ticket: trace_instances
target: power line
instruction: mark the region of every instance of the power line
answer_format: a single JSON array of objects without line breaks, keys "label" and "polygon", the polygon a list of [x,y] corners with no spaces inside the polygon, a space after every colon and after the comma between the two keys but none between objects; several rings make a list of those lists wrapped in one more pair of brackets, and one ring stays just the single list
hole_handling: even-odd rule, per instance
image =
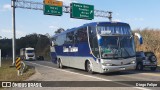
[{"label": "power line", "polygon": [[[38,2],[26,0],[16,0],[15,5],[16,8],[30,9],[37,10],[42,10],[43,12],[43,4],[44,6],[43,2]],[[98,10],[94,10],[94,15],[95,17],[99,17],[108,18],[111,22],[112,18],[112,12],[108,11]],[[70,6],[67,6],[63,5],[63,12],[66,13],[70,13]]]}]

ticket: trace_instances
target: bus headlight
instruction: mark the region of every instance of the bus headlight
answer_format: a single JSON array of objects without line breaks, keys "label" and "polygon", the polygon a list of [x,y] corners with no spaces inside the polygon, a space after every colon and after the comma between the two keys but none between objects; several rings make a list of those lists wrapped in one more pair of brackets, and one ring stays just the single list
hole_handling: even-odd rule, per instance
[{"label": "bus headlight", "polygon": [[132,60],[131,64],[135,64],[137,62],[133,61]]},{"label": "bus headlight", "polygon": [[107,66],[112,66],[112,64],[106,63],[102,63],[102,65]]}]

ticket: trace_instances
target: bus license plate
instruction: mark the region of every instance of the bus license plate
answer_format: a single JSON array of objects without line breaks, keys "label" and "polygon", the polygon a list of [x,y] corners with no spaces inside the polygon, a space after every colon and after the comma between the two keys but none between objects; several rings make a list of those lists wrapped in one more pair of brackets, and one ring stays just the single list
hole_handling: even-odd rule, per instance
[{"label": "bus license plate", "polygon": [[125,70],[125,68],[123,67],[118,70]]}]

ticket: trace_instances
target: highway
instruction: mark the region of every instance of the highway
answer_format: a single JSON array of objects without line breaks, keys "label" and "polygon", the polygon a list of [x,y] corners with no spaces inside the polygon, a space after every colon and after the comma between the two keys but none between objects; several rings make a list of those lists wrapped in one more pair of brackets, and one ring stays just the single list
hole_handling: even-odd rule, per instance
[{"label": "highway", "polygon": [[[123,90],[159,90],[159,88],[157,87],[128,87],[132,85],[125,83],[116,81],[159,81],[160,79],[160,71],[158,70],[154,72],[148,70],[142,71],[134,71],[136,70],[128,71],[124,71],[111,73],[101,74],[97,73],[93,74],[90,74],[83,70],[76,69],[67,67],[63,69],[61,69],[57,68],[56,64],[51,63],[53,62],[47,61],[26,61],[26,64],[35,67],[36,73],[27,80],[28,81],[110,81],[107,83],[113,84],[116,86],[122,86],[120,87],[96,87],[96,85],[92,87],[93,86],[89,87],[54,87],[34,88],[29,88],[35,90],[35,89],[39,90],[43,90],[45,88],[48,90],[82,90],[82,89],[83,88],[83,90],[91,90],[91,89],[96,90],[116,90],[114,89]],[[12,88],[12,90],[21,90],[22,88]],[[24,90],[28,90],[28,88],[24,88],[22,89]]]}]

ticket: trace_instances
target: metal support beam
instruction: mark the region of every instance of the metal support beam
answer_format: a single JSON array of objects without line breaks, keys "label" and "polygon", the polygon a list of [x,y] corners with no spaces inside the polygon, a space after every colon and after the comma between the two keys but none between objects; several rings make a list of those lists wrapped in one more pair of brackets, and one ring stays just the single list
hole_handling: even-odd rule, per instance
[{"label": "metal support beam", "polygon": [[16,36],[16,32],[15,21],[15,1],[17,0],[12,0],[12,5],[11,3],[12,7],[12,27],[13,31],[12,44],[12,56],[13,54],[12,58],[13,56],[12,60],[13,58],[12,66],[15,66],[15,62],[16,50],[15,52],[16,48],[15,50],[16,46],[16,41],[15,40]]},{"label": "metal support beam", "polygon": [[1,66],[1,61],[2,63],[1,56],[1,48],[0,51],[0,68]]},{"label": "metal support beam", "polygon": [[[37,10],[43,10],[43,2],[37,2],[25,0],[16,0],[15,7],[18,8],[30,9]],[[93,16],[98,17],[108,18],[111,22],[112,18],[112,12],[108,11],[98,10],[94,10],[94,14],[96,14]],[[64,6],[63,4],[63,12],[66,13],[70,13],[70,6]]]}]

